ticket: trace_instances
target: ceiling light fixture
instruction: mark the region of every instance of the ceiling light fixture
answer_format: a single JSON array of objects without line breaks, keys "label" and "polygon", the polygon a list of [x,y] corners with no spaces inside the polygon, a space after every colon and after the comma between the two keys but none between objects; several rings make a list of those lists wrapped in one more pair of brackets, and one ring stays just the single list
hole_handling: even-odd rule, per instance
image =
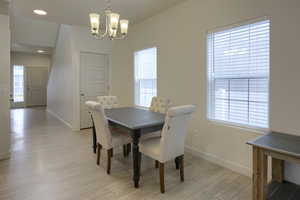
[{"label": "ceiling light fixture", "polygon": [[[101,22],[100,19],[102,19],[101,15],[97,13],[92,13],[89,15],[90,17],[91,32],[94,37],[98,39],[104,39],[107,35],[110,40],[119,39],[123,39],[127,37],[128,31],[129,20],[123,19],[119,20],[120,16],[118,13],[113,13],[110,4],[110,0],[106,0],[107,6],[105,10],[104,11],[103,17],[105,18],[105,30],[101,31],[100,26]],[[120,30],[119,27],[119,22],[120,24]]]},{"label": "ceiling light fixture", "polygon": [[41,53],[45,53],[45,51],[43,50],[39,50],[36,52]]},{"label": "ceiling light fixture", "polygon": [[43,10],[37,9],[33,10],[34,13],[38,15],[47,15],[47,12]]}]

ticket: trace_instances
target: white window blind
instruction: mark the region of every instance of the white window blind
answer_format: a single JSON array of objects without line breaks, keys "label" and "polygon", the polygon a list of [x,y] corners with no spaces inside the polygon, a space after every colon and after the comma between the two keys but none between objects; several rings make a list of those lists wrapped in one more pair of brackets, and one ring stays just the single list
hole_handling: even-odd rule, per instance
[{"label": "white window blind", "polygon": [[135,105],[141,106],[144,107],[149,107],[151,103],[152,97],[156,96],[157,94],[157,49],[155,48],[150,48],[148,49],[147,49],[135,52],[134,56],[135,76]]},{"label": "white window blind", "polygon": [[269,122],[269,69],[270,64],[269,60],[270,54],[270,20],[262,21],[208,34],[208,94],[208,117],[212,119],[235,123],[244,125],[264,128],[268,128]]}]

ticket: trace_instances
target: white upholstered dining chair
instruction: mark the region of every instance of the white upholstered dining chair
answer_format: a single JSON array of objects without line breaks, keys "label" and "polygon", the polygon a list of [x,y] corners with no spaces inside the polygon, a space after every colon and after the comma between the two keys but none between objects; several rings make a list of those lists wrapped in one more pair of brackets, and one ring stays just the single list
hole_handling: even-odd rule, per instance
[{"label": "white upholstered dining chair", "polygon": [[109,126],[108,121],[105,116],[105,113],[103,108],[101,104],[97,102],[91,101],[87,101],[86,104],[90,111],[92,115],[94,122],[98,141],[97,144],[97,165],[101,164],[100,163],[100,159],[101,151],[102,148],[106,150],[107,150],[107,174],[110,174],[111,166],[111,158],[113,155],[113,148],[121,146],[125,146],[131,143],[131,138],[129,135],[122,132],[118,132],[119,130],[115,131],[114,129]]},{"label": "white upholstered dining chair", "polygon": [[119,106],[118,98],[115,96],[98,96],[97,98],[98,102],[102,105],[103,109],[107,109],[118,108]]},{"label": "white upholstered dining chair", "polygon": [[[166,114],[168,110],[171,106],[171,100],[166,98],[157,97],[153,97],[151,101],[151,104],[149,110],[153,112],[157,112],[162,114]],[[141,140],[144,140],[157,137],[161,137],[161,133],[159,130],[158,132],[154,132],[146,134],[147,135],[142,135]]]},{"label": "white upholstered dining chair", "polygon": [[153,138],[140,141],[139,148],[140,152],[154,159],[159,166],[160,170],[160,188],[162,193],[166,192],[165,191],[164,176],[164,163],[179,157],[180,173],[181,181],[184,181],[184,148],[185,140],[187,133],[188,126],[188,122],[191,117],[191,115],[195,110],[195,106],[189,105],[183,106],[173,107],[169,109],[166,115],[165,122],[164,126],[161,133],[161,137],[157,138]]},{"label": "white upholstered dining chair", "polygon": [[171,100],[169,99],[158,97],[153,97],[151,103],[149,110],[154,112],[158,112],[164,114],[166,113],[171,105]]},{"label": "white upholstered dining chair", "polygon": [[[117,96],[98,96],[97,99],[98,103],[100,103],[104,110],[105,109],[111,109],[120,107],[119,105],[119,101]],[[127,144],[129,145],[124,145],[123,148],[124,156],[125,156],[131,152],[131,144]]]}]

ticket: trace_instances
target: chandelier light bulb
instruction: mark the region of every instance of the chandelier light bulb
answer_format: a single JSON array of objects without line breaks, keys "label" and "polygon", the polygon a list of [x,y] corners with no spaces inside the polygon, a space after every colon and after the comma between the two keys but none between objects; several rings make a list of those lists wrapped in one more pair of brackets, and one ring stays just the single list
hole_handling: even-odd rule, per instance
[{"label": "chandelier light bulb", "polygon": [[128,33],[128,29],[129,21],[124,19],[122,20],[120,20],[120,24],[121,32],[122,35],[126,35]]},{"label": "chandelier light bulb", "polygon": [[119,20],[120,15],[116,13],[111,13],[110,16],[110,25],[113,30],[117,30],[118,26]]},{"label": "chandelier light bulb", "polygon": [[100,17],[100,15],[96,13],[91,13],[90,15],[90,19],[91,31],[93,35],[98,35],[99,33]]}]

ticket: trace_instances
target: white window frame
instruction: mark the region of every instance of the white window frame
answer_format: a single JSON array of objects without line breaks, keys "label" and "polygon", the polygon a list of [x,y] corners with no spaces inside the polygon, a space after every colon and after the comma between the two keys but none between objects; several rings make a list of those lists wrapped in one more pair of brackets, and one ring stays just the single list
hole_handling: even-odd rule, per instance
[{"label": "white window frame", "polygon": [[135,51],[134,54],[134,78],[133,82],[134,94],[133,99],[134,97],[134,106],[137,107],[144,109],[148,109],[150,106],[139,105],[139,103],[137,101],[137,96],[140,96],[140,90],[139,92],[136,86],[136,80],[137,82],[136,73],[137,67],[136,58],[136,54],[142,51],[152,50],[156,50],[155,51],[156,56],[155,54],[156,72],[156,80],[155,78],[156,84],[156,94],[153,96],[157,96],[157,64],[158,66],[157,59],[157,47],[154,46],[154,47],[147,48]]},{"label": "white window frame", "polygon": [[271,40],[271,21],[269,17],[260,17],[262,18],[258,18],[226,26],[221,28],[217,28],[212,30],[207,31],[206,40],[206,56],[207,82],[206,80],[207,86],[207,119],[214,123],[221,124],[231,127],[235,127],[243,129],[247,129],[256,131],[260,133],[263,132],[268,132],[270,129],[270,103],[271,105],[270,98],[270,74],[271,64],[270,60],[271,56],[270,43],[269,50],[269,60],[270,66],[269,64],[268,84],[268,95],[267,99],[268,103],[268,108],[267,119],[268,117],[267,127],[254,126],[249,124],[238,123],[229,121],[216,119],[211,116],[212,111],[213,107],[211,104],[213,95],[210,95],[215,92],[212,90],[211,77],[209,65],[209,51],[208,53],[209,45],[209,35],[213,33],[232,29],[233,28],[262,21],[269,21],[270,27],[269,31],[270,31],[269,39]]}]

